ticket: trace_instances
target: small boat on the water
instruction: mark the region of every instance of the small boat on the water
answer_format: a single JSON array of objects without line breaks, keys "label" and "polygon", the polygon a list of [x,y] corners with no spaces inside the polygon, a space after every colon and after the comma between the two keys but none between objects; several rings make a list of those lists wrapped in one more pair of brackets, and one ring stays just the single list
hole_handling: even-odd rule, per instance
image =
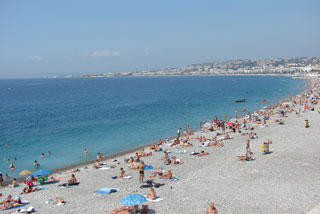
[{"label": "small boat on the water", "polygon": [[235,100],[235,102],[246,102],[246,100],[244,99],[238,99],[240,100]]}]

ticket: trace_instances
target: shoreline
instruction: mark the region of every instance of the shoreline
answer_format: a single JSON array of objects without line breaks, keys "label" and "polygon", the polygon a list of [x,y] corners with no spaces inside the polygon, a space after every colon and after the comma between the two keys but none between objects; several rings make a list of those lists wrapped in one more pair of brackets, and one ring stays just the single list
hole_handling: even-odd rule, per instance
[{"label": "shoreline", "polygon": [[[75,164],[67,165],[66,166],[52,169],[49,170],[53,172],[50,175],[63,173],[64,171],[73,170],[71,169],[81,168],[89,165],[93,165],[96,160],[97,159],[93,159],[91,160],[82,161],[80,162]],[[135,147],[130,149],[108,155],[101,159],[99,160],[101,161],[105,161],[118,158],[119,157],[127,155],[143,149],[152,145],[153,145],[159,141],[157,141],[152,143]],[[306,81],[304,85],[304,89],[294,96],[296,96],[308,90],[309,90],[310,85],[310,81],[308,76],[303,76]],[[266,109],[271,109],[278,103],[286,102],[289,98],[285,98],[271,105],[266,105]],[[7,186],[14,179],[12,178],[8,179],[10,180],[5,180],[2,184],[6,186],[0,186],[0,189]],[[17,182],[20,184],[24,182],[25,181],[25,177],[26,176],[17,178]],[[162,139],[168,139],[170,140],[175,138],[175,136],[171,136],[173,137],[166,137]],[[233,117],[232,117],[228,120],[238,120],[237,118]],[[191,130],[192,134],[200,130]],[[259,109],[255,109],[252,113],[260,110],[261,108]],[[219,76],[233,76],[231,75],[216,75]],[[273,75],[276,76],[289,76],[287,75]],[[236,76],[240,76],[238,75],[233,75]],[[271,76],[269,75],[264,75],[267,76]],[[208,76],[212,76],[214,75],[210,75]],[[250,76],[254,76],[256,75],[252,75]],[[262,75],[257,75],[260,76]],[[150,76],[145,76],[148,77]]]}]

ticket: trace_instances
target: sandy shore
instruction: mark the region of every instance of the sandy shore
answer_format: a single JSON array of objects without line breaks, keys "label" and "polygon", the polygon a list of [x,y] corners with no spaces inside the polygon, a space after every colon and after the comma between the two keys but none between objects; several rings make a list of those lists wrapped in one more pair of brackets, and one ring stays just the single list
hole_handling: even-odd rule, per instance
[{"label": "sandy shore", "polygon": [[[238,161],[236,156],[245,154],[247,137],[232,133],[233,140],[224,140],[224,147],[208,147],[200,148],[198,143],[194,143],[193,147],[174,148],[164,145],[162,149],[175,150],[187,150],[187,154],[174,154],[177,158],[181,158],[184,163],[180,165],[165,165],[159,158],[163,156],[163,152],[154,152],[152,156],[142,158],[147,165],[152,165],[154,169],[144,171],[147,178],[151,173],[171,169],[174,175],[181,180],[173,182],[156,179],[155,181],[166,185],[156,189],[156,194],[165,200],[157,203],[147,202],[152,213],[204,213],[210,202],[214,202],[220,213],[235,213],[239,214],[256,213],[307,213],[320,203],[320,142],[320,115],[317,110],[319,103],[313,111],[302,112],[299,117],[294,113],[290,113],[285,119],[285,125],[280,125],[268,122],[268,127],[255,126],[254,132],[260,137],[250,141],[253,154],[254,161]],[[131,193],[146,194],[151,189],[140,189],[138,170],[128,170],[128,164],[123,163],[124,156],[118,158],[119,164],[106,161],[110,166],[115,164],[116,168],[105,170],[93,169],[91,164],[78,168],[82,171],[75,173],[80,185],[76,187],[64,188],[58,187],[58,183],[45,185],[48,189],[21,196],[23,200],[27,200],[31,203],[27,206],[33,206],[38,213],[102,213],[122,206],[120,199]],[[24,186],[11,189],[7,187],[1,189],[1,201],[9,194],[17,197]],[[263,155],[258,145],[266,141],[271,138],[273,142],[270,146],[271,154]],[[94,193],[94,191],[105,187],[120,188],[120,192],[104,195]],[[67,201],[66,205],[60,206],[44,203],[50,198],[61,197]],[[125,169],[127,175],[131,175],[133,179],[112,179],[111,175],[118,175],[121,166]],[[203,133],[195,131],[194,136],[204,136],[210,138],[216,135],[217,131]],[[208,151],[210,155],[201,157],[189,155],[193,151],[203,151]],[[60,180],[60,184],[66,182],[71,175],[65,175],[66,177]],[[304,122],[308,118],[310,125],[309,129],[304,127]],[[61,176],[65,174],[57,174],[53,176]],[[272,119],[278,119],[275,115]]]}]

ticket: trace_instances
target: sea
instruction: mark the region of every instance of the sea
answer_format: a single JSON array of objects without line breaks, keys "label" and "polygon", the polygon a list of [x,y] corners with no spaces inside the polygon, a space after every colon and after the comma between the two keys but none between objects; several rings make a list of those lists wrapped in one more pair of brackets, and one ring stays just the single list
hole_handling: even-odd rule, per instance
[{"label": "sea", "polygon": [[[223,113],[227,114],[227,118],[236,116],[235,110],[240,110],[246,108],[247,112],[254,111],[305,90],[307,81],[283,76],[179,76],[167,77],[131,77],[97,78],[41,79],[22,79],[0,80],[0,170],[3,175],[8,174],[11,178],[18,177],[21,170],[37,171],[32,166],[36,159],[40,164],[40,169],[55,169],[95,159],[98,152],[108,155],[121,152],[158,141],[158,140],[175,136],[178,128],[184,128],[187,123],[193,130],[197,130],[199,122],[203,120],[211,120],[217,115],[219,119],[223,119]],[[9,169],[9,161],[4,159],[9,157],[15,168],[14,172]],[[236,103],[236,99],[246,99],[246,102]],[[85,147],[90,155],[84,156],[83,151]],[[42,153],[46,154],[44,158],[40,157]],[[268,100],[267,105],[261,100]],[[48,150],[51,154],[47,155]]]}]

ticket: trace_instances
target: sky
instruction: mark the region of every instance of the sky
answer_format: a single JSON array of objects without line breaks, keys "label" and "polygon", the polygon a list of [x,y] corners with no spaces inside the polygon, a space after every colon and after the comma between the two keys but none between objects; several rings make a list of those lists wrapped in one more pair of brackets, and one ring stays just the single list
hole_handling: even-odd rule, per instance
[{"label": "sky", "polygon": [[97,74],[113,72],[129,72],[186,66],[193,63],[213,62],[244,58],[265,58],[315,56],[320,56],[320,0],[226,0],[222,1],[214,0],[126,0],[97,0],[93,1],[75,0],[57,0],[53,1],[33,0],[20,1],[16,0],[0,0],[0,78],[32,78],[62,75]]}]

